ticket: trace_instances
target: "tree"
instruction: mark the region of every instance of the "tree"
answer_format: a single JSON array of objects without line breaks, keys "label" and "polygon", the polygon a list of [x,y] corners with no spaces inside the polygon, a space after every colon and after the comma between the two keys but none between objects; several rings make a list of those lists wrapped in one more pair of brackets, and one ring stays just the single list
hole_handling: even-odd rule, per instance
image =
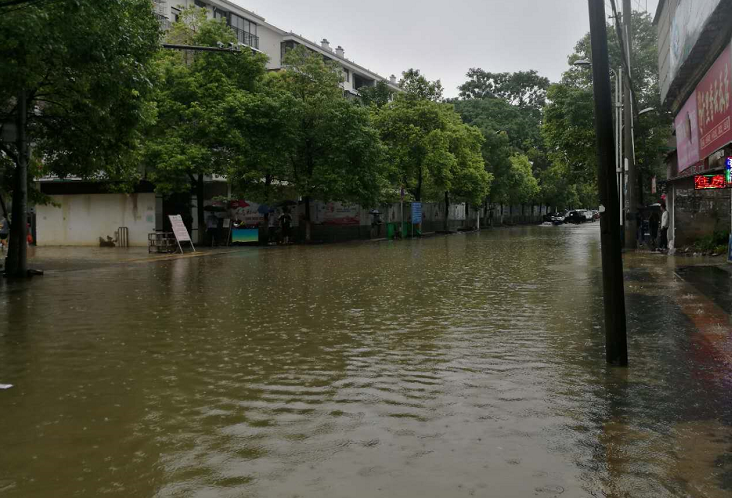
[{"label": "tree", "polygon": [[483,99],[459,100],[454,102],[455,108],[465,122],[483,129],[490,129],[493,133],[500,132],[505,132],[510,146],[517,151],[525,152],[542,145],[542,140],[540,122],[530,114],[502,99],[494,98],[485,98]]},{"label": "tree", "polygon": [[285,70],[275,74],[277,87],[292,97],[292,144],[287,152],[289,169],[287,180],[303,198],[305,209],[306,240],[311,241],[311,204],[313,199],[355,202],[364,205],[372,205],[378,201],[384,188],[384,170],[383,151],[377,132],[372,124],[369,110],[345,100],[341,86],[342,72],[335,63],[323,61],[323,57],[300,45],[287,53],[284,59]]},{"label": "tree", "polygon": [[[178,192],[193,192],[197,197],[197,215],[199,228],[204,226],[204,178],[210,175],[224,175],[234,167],[246,162],[246,154],[251,148],[250,138],[240,132],[236,116],[257,98],[253,93],[259,80],[265,75],[266,56],[246,50],[236,52],[201,52],[161,51],[156,58],[156,89],[155,98],[157,117],[155,124],[148,130],[145,151],[146,178],[154,183],[157,191],[167,194]],[[236,42],[235,33],[221,20],[208,20],[204,9],[193,8],[184,10],[167,35],[169,42],[178,44],[214,47],[219,43]],[[199,229],[199,240],[203,231]]]},{"label": "tree", "polygon": [[373,86],[364,86],[359,88],[360,100],[363,105],[366,106],[374,105],[380,108],[387,104],[393,99],[394,93],[384,81],[379,81]]},{"label": "tree", "polygon": [[443,88],[439,79],[431,83],[418,69],[410,69],[402,73],[402,78],[399,83],[406,97],[412,100],[428,100],[438,102],[443,101]]},{"label": "tree", "polygon": [[540,76],[537,71],[533,70],[510,73],[491,73],[479,68],[472,68],[467,72],[468,81],[459,87],[461,99],[499,98],[517,107],[531,109],[540,113],[546,102],[546,95],[550,82],[548,78]]},{"label": "tree", "polygon": [[[159,26],[154,17],[148,0],[129,0],[122,2],[99,2],[95,0],[77,0],[73,2],[28,2],[20,8],[4,9],[0,19],[0,131],[16,121],[18,140],[13,143],[0,143],[0,152],[11,161],[0,161],[0,166],[13,169],[2,176],[13,176],[13,216],[7,274],[21,276],[26,274],[25,242],[26,192],[28,182],[43,174],[89,178],[101,176],[110,180],[135,177],[141,126],[153,117],[147,98],[151,92],[150,61],[158,48]],[[26,165],[33,160],[34,167],[26,181]],[[32,159],[29,150],[29,143],[33,148]]]},{"label": "tree", "polygon": [[520,154],[515,154],[510,157],[511,167],[506,175],[502,179],[506,184],[505,190],[508,192],[507,199],[510,205],[529,203],[534,200],[539,192],[539,186],[537,181],[533,174],[532,166],[527,156]]},{"label": "tree", "polygon": [[[268,74],[258,86],[257,91],[242,98],[232,98],[226,105],[227,121],[230,125],[224,136],[224,141],[234,147],[239,147],[238,161],[229,163],[226,169],[226,175],[235,193],[247,199],[271,206],[275,202],[293,198],[295,194],[288,180],[291,172],[289,151],[293,149],[298,134],[292,124],[297,116],[297,104],[292,95],[277,88],[276,75]],[[269,220],[269,213],[265,213],[265,221]]]},{"label": "tree", "polygon": [[448,209],[451,201],[464,202],[481,206],[489,193],[494,176],[486,171],[486,164],[482,155],[482,147],[485,140],[482,134],[478,128],[463,124],[458,114],[452,112],[450,116],[450,125],[448,129],[449,149],[455,158],[454,167],[451,173],[451,180],[445,187],[444,197],[445,203],[445,230],[449,230],[448,221]]},{"label": "tree", "polygon": [[[573,179],[582,202],[597,197],[588,193],[595,190],[597,169],[592,97],[592,73],[585,68],[572,65],[579,60],[591,60],[590,37],[588,32],[577,44],[573,53],[568,57],[569,69],[563,74],[562,81],[549,89],[542,132],[552,161]],[[650,107],[658,107],[659,100],[657,42],[657,35],[651,18],[647,13],[633,12],[633,63],[632,78],[638,110]],[[664,175],[662,158],[671,128],[671,115],[659,110],[654,113],[645,114],[635,121],[635,147],[639,181],[648,192],[650,175]],[[622,52],[614,26],[608,26],[608,41],[610,64],[616,71],[622,66]]]},{"label": "tree", "polygon": [[426,99],[415,99],[413,95],[400,96],[376,112],[375,121],[387,150],[389,161],[394,166],[392,182],[403,187],[419,202],[425,199],[444,200],[446,204],[446,214],[451,198],[478,203],[488,194],[492,177],[486,172],[481,150],[483,139],[479,129],[465,125],[452,106]]},{"label": "tree", "polygon": [[[511,73],[492,73],[473,68],[467,73],[468,81],[460,87],[461,100],[455,102],[456,108],[466,122],[478,126],[483,132],[486,139],[484,154],[490,171],[494,173],[496,179],[491,200],[510,204],[517,194],[509,190],[514,187],[518,188],[522,183],[517,184],[508,177],[516,177],[510,160],[511,156],[518,154],[526,156],[532,169],[532,178],[527,181],[541,177],[541,173],[551,164],[541,133],[543,114],[549,80],[541,76],[534,70]],[[508,148],[499,147],[500,136],[505,136],[508,140]],[[531,196],[532,201],[539,200],[539,196]],[[498,141],[490,134],[499,134]]]}]

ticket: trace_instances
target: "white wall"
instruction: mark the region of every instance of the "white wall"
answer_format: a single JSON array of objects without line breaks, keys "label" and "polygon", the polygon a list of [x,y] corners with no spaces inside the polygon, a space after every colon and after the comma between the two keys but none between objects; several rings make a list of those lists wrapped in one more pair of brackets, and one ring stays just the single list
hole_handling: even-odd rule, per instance
[{"label": "white wall", "polygon": [[265,53],[269,58],[267,65],[267,69],[277,69],[281,67],[281,44],[282,38],[281,34],[267,27],[260,24],[257,28],[257,33],[259,37],[259,50]]},{"label": "white wall", "polygon": [[155,231],[155,194],[150,193],[137,194],[87,194],[50,196],[54,203],[61,207],[51,205],[37,206],[37,245],[42,246],[99,246],[99,238],[115,237],[115,232],[119,227],[126,226],[129,230],[129,246],[147,246],[148,234]]}]

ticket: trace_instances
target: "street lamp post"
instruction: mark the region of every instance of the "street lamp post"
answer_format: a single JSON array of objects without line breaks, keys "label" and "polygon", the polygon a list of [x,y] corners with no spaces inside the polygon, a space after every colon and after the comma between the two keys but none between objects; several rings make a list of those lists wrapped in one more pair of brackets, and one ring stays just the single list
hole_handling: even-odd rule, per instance
[{"label": "street lamp post", "polygon": [[[620,226],[623,227],[624,223],[625,171],[623,163],[623,115],[622,92],[621,84],[623,75],[622,67],[615,71],[612,67],[609,71],[615,80],[615,91],[613,107],[615,117],[614,122],[615,163],[617,186],[617,192],[619,203]],[[574,66],[592,68],[592,63],[588,60],[582,59],[574,62]]]}]

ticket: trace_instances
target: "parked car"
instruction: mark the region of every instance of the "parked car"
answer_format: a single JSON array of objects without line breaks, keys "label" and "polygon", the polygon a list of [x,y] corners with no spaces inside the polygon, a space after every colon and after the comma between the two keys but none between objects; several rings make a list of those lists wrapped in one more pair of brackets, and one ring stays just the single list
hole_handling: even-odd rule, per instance
[{"label": "parked car", "polygon": [[551,218],[551,222],[556,225],[560,225],[565,223],[568,215],[568,212],[564,211],[566,212],[557,213]]},{"label": "parked car", "polygon": [[587,221],[586,217],[583,210],[573,210],[568,213],[568,215],[565,219],[565,223],[581,224]]},{"label": "parked car", "polygon": [[594,217],[592,211],[588,210],[584,210],[583,212],[584,218],[585,216],[585,221],[590,222],[594,221]]}]

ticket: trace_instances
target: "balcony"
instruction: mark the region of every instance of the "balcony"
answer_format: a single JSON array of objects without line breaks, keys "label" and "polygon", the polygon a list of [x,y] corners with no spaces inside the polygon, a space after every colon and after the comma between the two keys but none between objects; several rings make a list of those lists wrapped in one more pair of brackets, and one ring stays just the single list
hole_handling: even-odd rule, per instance
[{"label": "balcony", "polygon": [[169,19],[165,16],[161,14],[157,13],[154,14],[160,25],[163,31],[167,31],[171,27],[171,23]]},{"label": "balcony", "polygon": [[258,50],[259,48],[259,37],[234,26],[230,26],[235,33],[239,42],[245,45],[249,46]]}]

